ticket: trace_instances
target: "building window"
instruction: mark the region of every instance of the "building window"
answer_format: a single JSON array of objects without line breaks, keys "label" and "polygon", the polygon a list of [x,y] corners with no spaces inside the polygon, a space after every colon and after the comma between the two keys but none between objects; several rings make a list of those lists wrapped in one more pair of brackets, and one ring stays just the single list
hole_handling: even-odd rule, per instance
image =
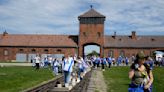
[{"label": "building window", "polygon": [[48,53],[48,49],[45,49],[44,52],[47,53]]},{"label": "building window", "polygon": [[20,54],[21,53],[25,51],[23,49],[19,49]]},{"label": "building window", "polygon": [[150,51],[150,56],[153,57],[154,55],[154,51]]},{"label": "building window", "polygon": [[123,51],[124,50],[120,51],[120,56],[124,57],[125,56],[125,52]]},{"label": "building window", "polygon": [[9,55],[9,52],[6,48],[4,51],[4,55],[6,56]]},{"label": "building window", "polygon": [[151,38],[152,43],[154,41],[156,40],[153,38]]},{"label": "building window", "polygon": [[108,56],[113,57],[114,55],[114,51],[112,50],[110,50],[108,54]]},{"label": "building window", "polygon": [[34,49],[30,50],[34,53],[37,51]]},{"label": "building window", "polygon": [[61,49],[57,49],[57,52],[61,52],[62,50]]}]

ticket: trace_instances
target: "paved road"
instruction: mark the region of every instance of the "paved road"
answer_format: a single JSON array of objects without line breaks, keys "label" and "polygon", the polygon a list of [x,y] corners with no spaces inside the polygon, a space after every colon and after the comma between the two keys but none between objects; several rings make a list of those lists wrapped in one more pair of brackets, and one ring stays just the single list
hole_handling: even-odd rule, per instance
[{"label": "paved road", "polygon": [[1,68],[3,66],[32,66],[32,64],[30,63],[0,63]]}]

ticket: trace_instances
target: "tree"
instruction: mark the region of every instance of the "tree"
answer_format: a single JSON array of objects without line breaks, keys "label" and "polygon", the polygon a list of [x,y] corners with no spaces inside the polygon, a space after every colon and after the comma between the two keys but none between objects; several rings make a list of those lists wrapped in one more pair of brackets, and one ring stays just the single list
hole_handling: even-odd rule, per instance
[{"label": "tree", "polygon": [[97,52],[93,50],[92,52],[87,55],[89,57],[95,55],[95,56],[99,56],[99,52],[98,54]]}]

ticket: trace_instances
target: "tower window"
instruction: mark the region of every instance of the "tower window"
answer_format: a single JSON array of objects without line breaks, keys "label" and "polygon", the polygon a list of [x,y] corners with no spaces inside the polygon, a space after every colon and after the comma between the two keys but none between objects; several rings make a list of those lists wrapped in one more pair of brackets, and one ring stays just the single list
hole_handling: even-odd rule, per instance
[{"label": "tower window", "polygon": [[153,39],[152,37],[151,41],[155,41],[154,37]]},{"label": "tower window", "polygon": [[105,18],[79,18],[80,23],[83,24],[104,24]]},{"label": "tower window", "polygon": [[101,35],[101,33],[99,32],[97,34],[99,38]]},{"label": "tower window", "polygon": [[83,32],[83,34],[86,38],[86,32]]}]

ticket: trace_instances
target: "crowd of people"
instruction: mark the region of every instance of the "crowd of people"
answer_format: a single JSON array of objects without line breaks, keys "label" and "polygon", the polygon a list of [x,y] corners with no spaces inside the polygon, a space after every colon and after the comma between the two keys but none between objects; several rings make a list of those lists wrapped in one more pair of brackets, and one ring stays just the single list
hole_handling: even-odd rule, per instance
[{"label": "crowd of people", "polygon": [[[110,57],[103,57],[97,56],[85,57],[85,58],[78,56],[71,56],[63,57],[62,59],[54,58],[51,56],[47,56],[42,59],[37,54],[35,58],[33,58],[33,66],[37,69],[41,68],[40,67],[52,69],[54,74],[54,75],[58,75],[59,73],[63,73],[64,77],[64,80],[65,84],[69,84],[72,80],[73,77],[76,80],[82,80],[87,71],[92,68],[96,69],[98,68],[103,70],[101,71],[105,71],[105,67],[107,68],[111,68],[111,66],[130,66],[129,78],[133,81],[132,82],[130,85],[131,90],[132,89],[137,87],[137,88],[141,86],[142,84],[142,89],[143,87],[144,91],[134,91],[134,92],[151,92],[152,91],[150,91],[152,87],[153,77],[152,70],[154,66],[164,66],[164,57],[157,61],[148,56],[144,56],[143,53],[140,53],[135,56],[136,57],[132,56],[130,61],[128,57],[122,57],[120,56],[117,58],[116,59],[109,56]],[[143,80],[144,82],[146,81],[145,79],[146,77],[149,81],[148,80],[147,84],[143,84]],[[131,91],[128,92],[133,92]],[[41,61],[42,60],[44,61]]]},{"label": "crowd of people", "polygon": [[[108,57],[104,57],[96,56],[86,57],[84,58],[75,56],[71,56],[73,59],[75,63],[77,63],[81,61],[82,62],[85,62],[87,66],[95,68],[102,68],[103,72],[105,69],[105,67],[111,68],[109,67],[114,66],[128,66],[135,62],[136,57],[134,56],[131,57],[131,58],[119,56],[118,58],[114,58],[110,56]],[[57,75],[60,71],[60,73],[63,72],[63,67],[64,63],[63,63],[66,58],[62,57],[64,58],[55,58],[51,56],[45,56],[44,59],[41,59],[39,55],[35,55],[37,56],[35,57],[30,61],[32,62],[34,67],[37,69],[39,69],[41,67],[48,68],[48,67],[52,69],[53,69],[54,74]],[[144,62],[148,64],[152,67],[150,68],[153,68],[153,66],[164,66],[164,57],[162,58],[157,59],[159,60],[154,60],[154,59],[148,56],[144,59],[146,59],[146,62]],[[81,68],[85,66],[84,64],[79,64],[79,68],[80,66]],[[77,65],[76,66],[77,68]]]},{"label": "crowd of people", "polygon": [[[124,58],[120,56],[116,59],[109,56],[110,57],[105,57],[95,56],[87,57],[83,58],[79,56],[80,57],[75,56],[71,56],[73,59],[75,63],[79,63],[79,65],[80,66],[76,65],[74,66],[76,67],[78,66],[78,67],[82,68],[87,66],[89,67],[98,68],[102,68],[103,72],[105,69],[105,67],[111,68],[109,67],[114,66],[122,66],[129,65],[129,59],[126,57]],[[55,75],[58,75],[58,72],[63,72],[63,66],[65,65],[64,62],[66,59],[64,56],[61,60],[61,58],[55,58],[51,56],[45,56],[44,59],[40,59],[42,58],[38,55],[35,56],[37,57],[34,57],[31,61],[31,62],[36,69],[39,69],[40,67],[43,68],[49,68],[53,69]],[[82,64],[80,64],[81,61]],[[81,70],[82,72],[82,69]]]},{"label": "crowd of people", "polygon": [[33,66],[36,70],[39,70],[41,68],[48,68],[53,70],[54,75],[59,75],[59,73],[63,73],[64,75],[64,80],[65,84],[69,84],[72,78],[72,77],[76,78],[76,80],[80,81],[81,79],[82,81],[83,77],[87,71],[91,68],[90,64],[87,63],[82,57],[78,56],[79,57],[75,56],[70,56],[60,58],[62,59],[58,58],[55,58],[51,56],[45,56],[44,59],[42,59],[38,56],[40,55],[35,55],[37,56],[33,58],[31,62],[32,62]]},{"label": "crowd of people", "polygon": [[96,69],[98,68],[103,70],[101,71],[105,71],[105,67],[111,68],[109,67],[113,66],[128,65],[129,61],[127,57],[125,58],[120,57],[117,59],[113,58],[109,56],[110,57],[103,57],[97,56],[85,57],[85,58],[78,56],[70,56],[64,57],[60,59],[61,58],[55,58],[49,55],[50,56],[44,56],[46,57],[42,58],[37,54],[31,61],[36,70],[40,69],[41,68],[48,68],[52,70],[54,74],[55,75],[59,75],[59,73],[63,73],[65,81],[64,79],[65,84],[70,83],[70,82],[73,76],[77,80],[82,80],[84,75],[85,75],[88,70],[88,69],[92,68]]},{"label": "crowd of people", "polygon": [[88,59],[88,57],[86,61],[88,61],[89,61],[92,63],[94,68],[96,68],[102,66],[102,68],[103,70],[105,66],[108,66],[109,69],[111,66],[126,66],[124,65],[128,66],[129,64],[129,58],[128,57],[124,57],[120,56],[117,58],[116,59],[110,56],[108,57],[103,57],[95,56],[91,56],[90,58],[89,56],[89,60]]}]

